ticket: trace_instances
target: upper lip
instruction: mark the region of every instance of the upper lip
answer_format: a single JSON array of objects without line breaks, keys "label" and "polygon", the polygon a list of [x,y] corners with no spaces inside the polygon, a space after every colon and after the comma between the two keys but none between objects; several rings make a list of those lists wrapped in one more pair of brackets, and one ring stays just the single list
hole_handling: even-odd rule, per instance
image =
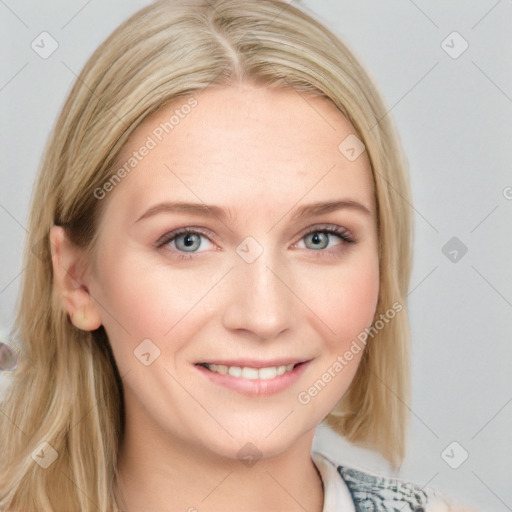
[{"label": "upper lip", "polygon": [[267,360],[263,361],[254,359],[232,360],[218,360],[202,361],[196,364],[212,364],[229,366],[238,367],[248,367],[257,368],[272,367],[285,366],[291,364],[295,365],[299,363],[306,362],[308,359],[284,358],[279,359],[275,359]]}]

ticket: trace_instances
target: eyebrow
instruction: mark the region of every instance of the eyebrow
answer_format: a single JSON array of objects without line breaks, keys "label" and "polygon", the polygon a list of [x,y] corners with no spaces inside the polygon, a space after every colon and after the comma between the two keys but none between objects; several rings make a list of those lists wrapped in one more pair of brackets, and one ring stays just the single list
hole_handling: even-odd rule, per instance
[{"label": "eyebrow", "polygon": [[[147,218],[163,212],[172,213],[186,213],[208,217],[216,217],[222,220],[229,220],[233,221],[236,217],[233,213],[231,209],[213,205],[208,205],[204,203],[176,202],[164,202],[156,205],[147,210],[142,216],[137,219],[136,223]],[[301,206],[296,209],[292,217],[292,221],[297,221],[307,217],[312,217],[344,209],[358,211],[367,215],[371,215],[371,211],[363,204],[353,200],[347,199],[333,201],[317,202]]]}]

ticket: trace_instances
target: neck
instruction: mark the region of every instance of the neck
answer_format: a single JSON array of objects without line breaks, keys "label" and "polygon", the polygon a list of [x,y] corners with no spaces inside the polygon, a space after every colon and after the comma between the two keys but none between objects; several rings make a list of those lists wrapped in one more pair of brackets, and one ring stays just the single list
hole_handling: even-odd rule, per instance
[{"label": "neck", "polygon": [[120,450],[118,465],[119,487],[124,503],[126,512],[217,512],[241,511],[252,512],[284,511],[291,512],[323,512],[323,493],[322,482],[311,457],[311,452],[314,430],[308,432],[288,450],[276,456],[261,458],[251,464],[220,455],[203,447],[193,446],[182,440],[178,442],[172,440],[169,435],[137,435],[138,430],[132,429],[126,431]]}]

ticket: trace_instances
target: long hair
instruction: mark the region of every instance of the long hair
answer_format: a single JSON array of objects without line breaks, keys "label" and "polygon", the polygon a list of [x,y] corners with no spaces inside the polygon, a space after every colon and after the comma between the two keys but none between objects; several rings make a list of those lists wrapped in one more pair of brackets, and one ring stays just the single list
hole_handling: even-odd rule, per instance
[{"label": "long hair", "polygon": [[[104,327],[91,332],[79,330],[69,321],[54,286],[49,235],[52,225],[64,225],[72,241],[93,255],[102,205],[93,193],[113,175],[116,158],[129,136],[147,116],[182,97],[213,85],[228,86],[246,80],[268,87],[288,88],[329,98],[354,127],[357,137],[364,143],[371,165],[377,209],[380,271],[380,287],[375,322],[396,302],[403,309],[381,329],[371,333],[353,383],[324,422],[352,442],[378,451],[396,467],[404,458],[409,392],[409,328],[406,302],[411,266],[411,228],[410,195],[406,161],[386,107],[366,71],[339,38],[302,10],[277,0],[162,0],[145,7],[119,26],[91,56],[75,83],[49,136],[32,196],[23,265],[24,271],[11,338],[18,342],[22,355],[19,369],[13,375],[0,409],[0,509],[20,511],[87,511],[118,512],[124,509],[118,488],[117,459],[119,443],[124,431],[123,386]],[[55,458],[49,467],[40,462]]]}]

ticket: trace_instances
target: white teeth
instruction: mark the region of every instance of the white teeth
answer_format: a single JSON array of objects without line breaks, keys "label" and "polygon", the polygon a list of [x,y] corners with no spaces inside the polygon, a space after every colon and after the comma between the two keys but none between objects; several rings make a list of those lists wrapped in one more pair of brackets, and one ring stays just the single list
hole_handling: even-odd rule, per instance
[{"label": "white teeth", "polygon": [[277,368],[275,367],[269,367],[265,368],[261,368],[259,371],[259,375],[261,379],[271,379],[276,377],[277,373]]},{"label": "white teeth", "polygon": [[284,365],[280,366],[278,366],[277,369],[276,373],[277,375],[281,375],[287,371],[287,367]]},{"label": "white teeth", "polygon": [[244,367],[241,372],[241,377],[247,379],[254,380],[259,378],[259,370],[255,368]]},{"label": "white teeth", "polygon": [[292,371],[295,365],[293,364],[283,365],[275,367],[255,368],[249,367],[242,367],[232,366],[228,367],[224,365],[210,364],[204,364],[211,371],[225,375],[228,374],[232,376],[250,380],[257,380],[255,379],[267,380],[272,379],[285,373]]},{"label": "white teeth", "polygon": [[[228,374],[237,377],[241,377],[242,373],[242,369],[239,367],[229,367],[228,372]],[[214,364],[213,366],[215,366]]]},{"label": "white teeth", "polygon": [[214,365],[218,368],[215,370],[219,373],[223,374],[227,374],[228,372],[228,367],[224,365]]}]

